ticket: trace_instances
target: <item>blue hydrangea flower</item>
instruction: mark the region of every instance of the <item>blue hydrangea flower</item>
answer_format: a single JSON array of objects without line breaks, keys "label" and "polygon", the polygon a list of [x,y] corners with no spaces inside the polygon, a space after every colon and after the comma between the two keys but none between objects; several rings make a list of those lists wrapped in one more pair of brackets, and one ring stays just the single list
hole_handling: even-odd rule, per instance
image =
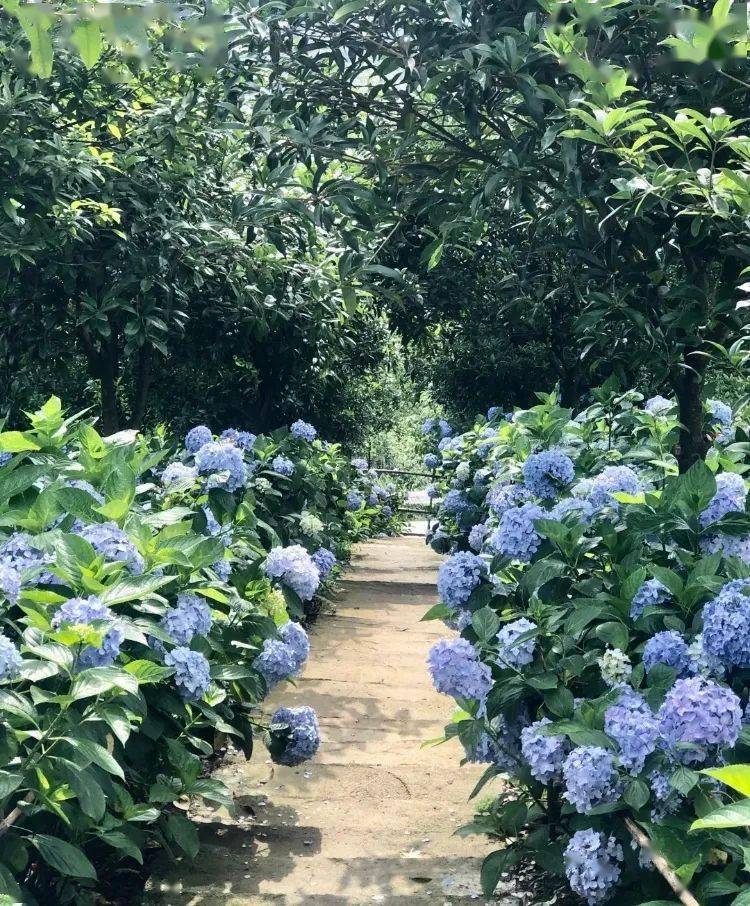
[{"label": "blue hydrangea flower", "polygon": [[228,490],[234,490],[245,485],[247,480],[247,474],[242,451],[232,444],[213,441],[202,446],[195,456],[195,460],[198,471],[202,474],[228,473],[225,485]]},{"label": "blue hydrangea flower", "polygon": [[282,707],[276,710],[271,719],[269,731],[269,750],[274,763],[290,766],[295,766],[311,759],[317,753],[320,743],[320,734],[318,722],[314,710],[306,706],[294,708]]},{"label": "blue hydrangea flower", "polygon": [[423,460],[425,468],[432,470],[439,468],[441,464],[441,457],[432,453],[428,453],[430,454],[425,455]]},{"label": "blue hydrangea flower", "polygon": [[300,419],[291,424],[290,433],[296,438],[310,442],[314,441],[317,436],[317,431],[314,426]]},{"label": "blue hydrangea flower", "polygon": [[381,515],[386,519],[390,519],[393,515],[393,510],[391,506],[386,505],[381,508]]},{"label": "blue hydrangea flower", "polygon": [[707,404],[711,418],[712,424],[726,428],[732,425],[733,417],[733,413],[731,407],[722,401],[715,399],[708,399]]},{"label": "blue hydrangea flower", "polygon": [[484,700],[493,685],[490,668],[479,661],[478,653],[468,641],[461,638],[450,640],[441,640],[431,647],[428,658],[428,665],[435,687],[438,692],[458,698]]},{"label": "blue hydrangea flower", "polygon": [[363,458],[354,458],[351,460],[351,464],[358,472],[364,472],[368,470],[369,466],[367,459]]},{"label": "blue hydrangea flower", "polygon": [[10,452],[0,451],[0,467],[5,465],[14,457]]},{"label": "blue hydrangea flower", "polygon": [[460,634],[472,623],[472,612],[468,610],[459,608],[450,610],[450,614],[443,618],[445,625],[454,630]]},{"label": "blue hydrangea flower", "polygon": [[229,560],[223,559],[213,563],[211,567],[221,581],[227,582],[231,576],[232,570],[232,564]]},{"label": "blue hydrangea flower", "polygon": [[258,437],[251,432],[238,430],[239,429],[230,428],[223,431],[220,436],[220,440],[231,443],[243,450],[247,451],[251,449]]},{"label": "blue hydrangea flower", "polygon": [[472,763],[483,764],[491,764],[495,762],[497,751],[497,746],[495,742],[489,734],[485,732],[482,735],[476,745],[471,747],[461,740],[464,749],[466,760]]},{"label": "blue hydrangea flower", "polygon": [[487,523],[478,523],[477,525],[473,526],[468,535],[468,542],[470,547],[475,551],[481,551],[485,539],[489,533],[490,529]]},{"label": "blue hydrangea flower", "polygon": [[506,510],[501,518],[499,527],[490,537],[489,543],[492,550],[512,559],[525,563],[529,563],[541,545],[542,537],[534,525],[535,521],[544,518],[545,514],[544,510],[536,504],[528,503],[518,507],[514,507]]},{"label": "blue hydrangea flower", "polygon": [[178,596],[176,606],[166,612],[161,621],[163,627],[177,645],[189,645],[194,635],[208,635],[212,622],[211,612],[205,601],[195,594],[191,593],[183,593]]},{"label": "blue hydrangea flower", "polygon": [[363,498],[357,491],[351,490],[347,493],[346,502],[346,507],[349,512],[356,512],[361,508],[363,503]]},{"label": "blue hydrangea flower", "polygon": [[678,811],[685,797],[672,786],[668,775],[660,771],[652,771],[649,776],[649,782],[652,794],[657,803],[651,814],[651,820],[656,824],[661,824],[665,817]]},{"label": "blue hydrangea flower", "polygon": [[169,464],[164,470],[161,476],[161,482],[166,487],[178,483],[188,483],[196,480],[198,473],[196,468],[187,465],[178,461]]},{"label": "blue hydrangea flower", "polygon": [[657,633],[646,643],[643,654],[643,665],[647,674],[657,664],[663,664],[676,669],[678,675],[687,672],[689,665],[689,657],[688,646],[680,633],[674,630],[670,630]]},{"label": "blue hydrangea flower", "polygon": [[638,494],[642,489],[641,484],[635,472],[627,466],[609,466],[592,480],[589,495],[589,501],[596,510],[604,507],[619,508],[619,504],[612,495],[619,492],[634,495]]},{"label": "blue hydrangea flower", "polygon": [[561,450],[555,448],[530,455],[525,462],[523,468],[524,481],[529,490],[538,497],[545,499],[553,499],[559,496],[563,488],[572,482],[575,474],[574,465],[571,459]]},{"label": "blue hydrangea flower", "polygon": [[75,533],[90,543],[97,554],[102,556],[108,561],[116,561],[125,563],[129,571],[134,575],[141,575],[145,567],[144,560],[133,543],[124,531],[113,522],[87,524],[77,529]]},{"label": "blue hydrangea flower", "polygon": [[211,685],[210,666],[204,655],[185,647],[176,647],[165,655],[164,660],[165,665],[175,668],[174,681],[178,691],[182,698],[188,701],[197,701],[204,697]]},{"label": "blue hydrangea flower", "polygon": [[122,627],[115,623],[114,616],[111,610],[94,595],[87,598],[72,598],[63,603],[54,614],[51,621],[53,628],[84,626],[100,623],[105,624],[105,629],[100,646],[86,646],[77,654],[77,666],[82,669],[101,666],[110,666],[117,659],[124,637]]},{"label": "blue hydrangea flower", "polygon": [[427,418],[423,423],[421,430],[422,434],[426,436],[432,432],[436,428],[438,423],[436,418]]},{"label": "blue hydrangea flower", "polygon": [[709,753],[706,748],[728,748],[734,746],[741,730],[742,712],[740,700],[732,690],[700,676],[678,679],[668,692],[658,714],[660,734],[675,759],[684,763],[705,761]]},{"label": "blue hydrangea flower", "polygon": [[615,801],[620,796],[620,787],[613,754],[600,746],[583,746],[572,750],[565,760],[563,767],[563,776],[565,784],[564,798],[572,804],[579,813],[585,814],[597,806]]},{"label": "blue hydrangea flower", "polygon": [[0,633],[0,679],[11,679],[18,675],[22,665],[23,661],[22,657],[18,649],[11,640],[7,638],[4,634]]},{"label": "blue hydrangea flower", "polygon": [[[26,581],[24,574],[32,570],[36,571],[51,563],[53,558],[36,547],[31,537],[24,533],[14,533],[0,545],[0,563],[14,570],[21,575],[22,581]],[[56,581],[50,574],[43,574],[36,579],[43,582]]]},{"label": "blue hydrangea flower", "polygon": [[82,479],[72,479],[66,482],[66,486],[72,488],[85,491],[87,493],[100,505],[105,504],[105,499],[103,495],[87,481]]},{"label": "blue hydrangea flower", "polygon": [[487,576],[487,565],[481,558],[470,552],[457,552],[439,566],[437,583],[440,600],[450,607],[461,607],[467,602],[472,593],[480,584],[483,576]]},{"label": "blue hydrangea flower", "polygon": [[497,418],[498,419],[503,417],[502,407],[496,406],[491,406],[488,410],[486,415],[487,421],[492,421]]},{"label": "blue hydrangea flower", "polygon": [[532,776],[541,783],[547,784],[562,777],[562,768],[570,749],[567,737],[554,735],[546,735],[541,731],[543,727],[550,725],[551,721],[545,717],[521,730],[521,748],[523,756],[527,762]]},{"label": "blue hydrangea flower", "polygon": [[283,680],[296,675],[300,668],[300,662],[294,650],[281,639],[264,639],[262,651],[253,661],[253,668],[264,677],[267,687],[270,689]]},{"label": "blue hydrangea flower", "polygon": [[277,631],[282,642],[287,645],[292,652],[297,662],[297,671],[301,668],[308,659],[310,650],[310,644],[308,634],[302,626],[290,620]]},{"label": "blue hydrangea flower", "polygon": [[655,716],[644,700],[637,693],[630,691],[620,697],[617,703],[609,707],[605,713],[604,732],[618,744],[620,764],[633,774],[639,774],[643,769],[645,760],[656,748],[659,726]]},{"label": "blue hydrangea flower", "polygon": [[196,453],[206,444],[213,440],[213,436],[211,430],[206,426],[200,425],[193,428],[186,434],[184,442],[186,450],[190,453]]},{"label": "blue hydrangea flower", "polygon": [[500,665],[518,669],[529,664],[533,661],[537,641],[533,637],[521,642],[516,641],[522,636],[537,629],[537,625],[523,616],[522,618],[507,624],[497,633],[499,648],[497,660]]},{"label": "blue hydrangea flower", "polygon": [[16,603],[20,594],[21,584],[21,576],[17,569],[0,561],[0,591],[10,603]]},{"label": "blue hydrangea flower", "polygon": [[620,864],[623,860],[623,849],[614,837],[597,832],[592,829],[578,830],[571,838],[564,852],[565,870],[571,889],[591,906],[604,902],[611,897],[620,878],[621,872]]},{"label": "blue hydrangea flower", "polygon": [[578,521],[584,524],[588,524],[591,520],[593,513],[593,508],[589,500],[579,497],[571,496],[562,499],[555,505],[549,513],[549,518],[557,521],[561,521],[567,516],[571,515],[575,516]]},{"label": "blue hydrangea flower", "polygon": [[700,523],[704,528],[716,522],[730,512],[744,512],[746,495],[747,491],[744,480],[741,475],[730,472],[723,472],[716,476],[717,490],[706,509],[700,514]]},{"label": "blue hydrangea flower", "polygon": [[462,491],[454,489],[447,493],[441,505],[441,513],[459,520],[462,515],[468,511],[473,509],[473,505],[466,497]]},{"label": "blue hydrangea flower", "polygon": [[440,491],[438,487],[434,484],[430,484],[426,489],[426,493],[429,499],[432,500],[438,498],[440,495]]},{"label": "blue hydrangea flower", "polygon": [[311,558],[318,569],[321,579],[324,579],[328,577],[336,564],[337,560],[335,554],[327,548],[321,547],[312,554]]},{"label": "blue hydrangea flower", "polygon": [[644,406],[644,410],[654,416],[663,416],[669,413],[675,407],[675,403],[659,394],[647,400]]},{"label": "blue hydrangea flower", "polygon": [[485,499],[486,504],[493,513],[498,517],[502,517],[506,511],[529,501],[531,496],[530,492],[524,485],[504,483],[490,488]]},{"label": "blue hydrangea flower", "polygon": [[294,474],[295,468],[293,461],[282,455],[277,455],[272,461],[271,466],[273,471],[281,475],[288,477]]},{"label": "blue hydrangea flower", "polygon": [[314,562],[306,550],[301,545],[292,545],[286,548],[276,547],[271,550],[266,559],[265,570],[267,576],[281,581],[294,591],[302,601],[307,601],[312,599],[316,592],[320,583],[320,575]]},{"label": "blue hydrangea flower", "polygon": [[699,541],[700,550],[706,554],[720,553],[727,558],[737,558],[750,565],[750,535],[737,536],[719,533],[708,537],[702,537]]},{"label": "blue hydrangea flower", "polygon": [[653,578],[643,582],[634,595],[631,604],[630,615],[633,620],[638,619],[643,613],[647,607],[654,607],[667,601],[672,596],[668,589],[659,579]]},{"label": "blue hydrangea flower", "polygon": [[733,583],[728,583],[717,596],[705,605],[702,612],[703,628],[702,638],[703,648],[707,655],[711,656],[726,664],[739,667],[750,667],[750,598],[741,592]]}]

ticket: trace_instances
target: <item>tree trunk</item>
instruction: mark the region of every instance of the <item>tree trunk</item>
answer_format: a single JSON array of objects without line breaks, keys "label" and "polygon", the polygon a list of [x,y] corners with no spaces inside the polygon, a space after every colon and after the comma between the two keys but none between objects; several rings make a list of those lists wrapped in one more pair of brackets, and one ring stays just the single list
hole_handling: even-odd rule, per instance
[{"label": "tree trunk", "polygon": [[705,459],[710,444],[705,432],[702,393],[702,378],[706,358],[689,353],[686,357],[686,363],[693,366],[682,371],[673,378],[673,385],[678,403],[681,426],[678,443],[675,453],[681,474],[685,473],[696,461]]},{"label": "tree trunk", "polygon": [[105,436],[120,431],[120,413],[117,398],[117,391],[115,375],[110,362],[103,366],[100,376],[101,400],[101,424],[102,432]]}]

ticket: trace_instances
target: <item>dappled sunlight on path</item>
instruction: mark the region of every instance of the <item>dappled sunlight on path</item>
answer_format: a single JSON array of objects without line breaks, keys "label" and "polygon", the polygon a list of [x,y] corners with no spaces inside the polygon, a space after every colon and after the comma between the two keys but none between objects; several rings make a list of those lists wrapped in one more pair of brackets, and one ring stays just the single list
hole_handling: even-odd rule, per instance
[{"label": "dappled sunlight on path", "polygon": [[422,742],[440,735],[453,704],[433,691],[425,665],[427,651],[436,638],[449,634],[439,622],[419,623],[423,614],[436,600],[434,580],[439,558],[426,548],[422,538],[379,539],[358,548],[335,614],[322,617],[311,633],[312,653],[297,687],[285,686],[268,700],[269,710],[278,701],[289,706],[308,704],[317,710],[324,740],[316,760],[295,769],[270,765],[259,746],[251,763],[235,760],[218,771],[237,799],[238,817],[223,824],[214,818],[201,829],[203,848],[195,865],[166,869],[162,881],[154,881],[152,895],[158,903],[236,906],[243,904],[339,904],[477,901],[479,864],[491,847],[485,839],[453,837],[454,829],[472,816],[467,797],[483,768],[474,766],[458,769],[458,742],[421,749]]}]

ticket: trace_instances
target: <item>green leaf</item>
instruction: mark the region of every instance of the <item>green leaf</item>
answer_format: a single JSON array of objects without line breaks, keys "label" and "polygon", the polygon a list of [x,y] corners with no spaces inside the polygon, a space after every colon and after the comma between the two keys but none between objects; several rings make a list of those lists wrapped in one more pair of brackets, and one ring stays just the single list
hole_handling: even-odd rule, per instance
[{"label": "green leaf", "polygon": [[336,10],[332,17],[332,22],[337,22],[343,20],[353,13],[365,8],[368,4],[369,0],[349,0],[351,1],[344,4]]},{"label": "green leaf", "polygon": [[561,686],[548,692],[544,696],[546,705],[552,713],[560,717],[572,717],[574,710],[574,697],[568,688]]},{"label": "green leaf", "polygon": [[23,779],[21,774],[14,774],[0,769],[0,799],[4,799],[17,789]]},{"label": "green leaf", "polygon": [[76,24],[71,36],[71,41],[78,51],[85,66],[90,69],[97,63],[101,55],[103,47],[101,28],[96,21],[82,19]]},{"label": "green leaf", "polygon": [[128,672],[112,666],[108,667],[98,667],[82,670],[75,677],[71,686],[70,694],[74,700],[78,700],[95,696],[113,689],[118,689],[128,693],[136,694],[138,690],[138,681]]},{"label": "green leaf", "polygon": [[690,830],[718,829],[750,826],[750,798],[736,803],[732,803],[722,807],[697,820],[691,825]]},{"label": "green leaf", "polygon": [[750,765],[746,764],[738,764],[715,768],[705,769],[701,772],[716,779],[745,796],[750,796]]},{"label": "green leaf", "polygon": [[425,615],[420,620],[424,621],[443,620],[452,615],[453,611],[444,604],[438,603],[429,609]]},{"label": "green leaf", "polygon": [[488,898],[492,897],[502,874],[508,871],[518,860],[518,854],[513,849],[503,849],[490,853],[484,860],[481,867],[480,876],[481,885],[484,896]]},{"label": "green leaf", "polygon": [[699,776],[697,772],[683,766],[679,766],[672,774],[670,778],[670,785],[681,793],[686,796],[695,786],[699,780]]},{"label": "green leaf", "polygon": [[41,78],[48,79],[52,72],[53,58],[53,46],[49,32],[53,22],[53,18],[49,12],[39,6],[25,5],[18,8],[17,17],[29,41],[33,72]]},{"label": "green leaf", "polygon": [[645,805],[649,800],[650,796],[650,791],[648,785],[643,781],[639,779],[633,779],[626,786],[623,794],[623,798],[627,804],[637,811]]},{"label": "green leaf", "polygon": [[627,651],[629,639],[629,633],[627,628],[623,623],[610,622],[606,622],[597,627],[594,634],[603,641],[610,645],[623,651]]},{"label": "green leaf", "polygon": [[463,13],[461,3],[456,0],[445,0],[444,4],[448,15],[452,23],[458,27],[463,27]]},{"label": "green leaf", "polygon": [[175,843],[191,858],[195,858],[199,850],[199,842],[197,830],[193,823],[182,815],[176,814],[172,814],[167,817],[167,826],[169,834]]},{"label": "green leaf", "polygon": [[83,769],[71,763],[70,768],[65,764],[60,764],[60,772],[64,780],[73,790],[78,798],[81,809],[85,814],[97,821],[102,818],[106,810],[106,800],[103,790],[90,770]]},{"label": "green leaf", "polygon": [[94,867],[82,850],[63,840],[44,834],[33,834],[29,839],[49,866],[64,876],[86,878],[96,880],[97,875]]},{"label": "green leaf", "polygon": [[138,847],[126,834],[119,831],[110,831],[98,835],[98,839],[119,850],[142,865],[143,863],[143,855]]},{"label": "green leaf", "polygon": [[38,445],[26,435],[18,431],[0,432],[0,451],[12,453],[31,451],[41,449]]},{"label": "green leaf", "polygon": [[484,607],[472,614],[472,626],[477,636],[480,643],[487,644],[494,640],[500,627],[500,620],[496,613],[488,607]]},{"label": "green leaf", "polygon": [[122,768],[115,758],[102,746],[95,742],[84,738],[66,737],[65,741],[79,751],[92,762],[107,772],[116,776],[124,780],[124,773]]},{"label": "green leaf", "polygon": [[146,660],[135,660],[125,665],[124,670],[136,678],[138,684],[146,684],[160,682],[174,672],[173,668],[168,667]]}]

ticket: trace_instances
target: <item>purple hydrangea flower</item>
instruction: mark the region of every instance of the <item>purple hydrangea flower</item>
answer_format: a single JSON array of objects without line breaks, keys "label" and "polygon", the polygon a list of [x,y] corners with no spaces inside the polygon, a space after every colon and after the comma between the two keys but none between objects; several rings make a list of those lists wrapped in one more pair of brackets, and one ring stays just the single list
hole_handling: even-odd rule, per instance
[{"label": "purple hydrangea flower", "polygon": [[198,473],[196,468],[187,465],[178,461],[169,464],[162,473],[161,478],[162,484],[166,487],[181,482],[193,482],[197,477]]},{"label": "purple hydrangea flower", "polygon": [[467,602],[473,592],[481,583],[482,577],[487,575],[487,565],[480,557],[470,552],[458,552],[447,559],[439,566],[437,583],[440,600],[450,607],[461,607]]},{"label": "purple hydrangea flower", "polygon": [[435,687],[438,692],[458,698],[483,700],[493,686],[490,668],[479,661],[478,653],[468,641],[461,638],[450,640],[440,640],[429,650],[428,665]]},{"label": "purple hydrangea flower", "polygon": [[295,592],[302,601],[308,601],[312,599],[316,592],[320,583],[320,575],[314,562],[306,550],[301,545],[292,545],[286,548],[276,547],[271,550],[266,559],[265,570],[267,576],[280,580]]},{"label": "purple hydrangea flower", "polygon": [[646,644],[643,653],[643,664],[646,674],[650,672],[656,664],[662,664],[674,668],[680,674],[687,672],[690,660],[688,646],[679,632],[671,630],[656,633]]},{"label": "purple hydrangea flower", "polygon": [[592,480],[589,495],[589,501],[596,510],[604,507],[619,508],[619,504],[612,494],[620,492],[636,496],[642,489],[638,477],[632,469],[626,466],[609,466]]},{"label": "purple hydrangea flower", "polygon": [[578,830],[571,838],[564,853],[565,870],[571,889],[591,906],[604,902],[612,896],[621,874],[620,864],[623,860],[623,849],[614,837],[597,832],[592,829]]},{"label": "purple hydrangea flower", "polygon": [[524,486],[520,484],[514,484],[504,483],[490,488],[485,499],[486,504],[493,513],[497,516],[502,517],[506,511],[529,501],[531,496],[530,491]]},{"label": "purple hydrangea flower", "polygon": [[294,708],[282,707],[276,710],[271,719],[269,731],[269,750],[274,763],[290,766],[295,766],[311,759],[316,753],[320,744],[320,733],[317,718],[313,709],[305,706]]},{"label": "purple hydrangea flower", "polygon": [[4,634],[0,633],[0,679],[11,679],[18,675],[22,665],[23,661],[22,657],[18,649],[11,640],[7,638]]},{"label": "purple hydrangea flower", "polygon": [[428,469],[433,470],[439,468],[441,464],[441,457],[433,453],[429,453],[424,456],[424,466]]},{"label": "purple hydrangea flower", "polygon": [[186,647],[176,647],[165,655],[164,662],[167,666],[175,668],[174,681],[178,691],[182,698],[188,701],[196,701],[203,698],[211,685],[210,668],[209,663],[203,654],[192,650]]},{"label": "purple hydrangea flower", "polygon": [[675,406],[673,402],[660,395],[657,395],[647,400],[644,406],[644,410],[650,414],[656,416],[663,416],[669,413]]},{"label": "purple hydrangea flower", "polygon": [[537,629],[537,625],[526,618],[522,617],[516,621],[506,624],[497,634],[499,649],[497,661],[502,666],[506,666],[518,669],[529,664],[533,661],[537,641],[533,637],[521,642],[516,641],[522,636]]},{"label": "purple hydrangea flower", "polygon": [[600,746],[583,746],[572,750],[565,760],[563,767],[563,774],[565,785],[564,798],[570,802],[579,813],[586,814],[597,806],[615,801],[620,795],[620,787],[613,754]]},{"label": "purple hydrangea flower", "polygon": [[571,748],[566,736],[546,735],[541,731],[543,727],[550,725],[551,721],[545,717],[521,730],[521,747],[523,756],[528,763],[531,774],[540,783],[547,784],[562,777],[562,767]]},{"label": "purple hydrangea flower", "polygon": [[702,612],[703,626],[702,638],[704,652],[726,664],[739,667],[750,667],[750,597],[746,595],[733,583],[728,583],[716,597],[705,605]]},{"label": "purple hydrangea flower", "polygon": [[699,544],[701,551],[706,554],[720,553],[727,558],[737,558],[750,565],[750,535],[737,536],[719,533],[711,536],[701,538]]},{"label": "purple hydrangea flower", "polygon": [[644,581],[634,595],[631,603],[630,614],[631,618],[635,620],[641,616],[646,608],[656,606],[668,600],[671,594],[666,586],[659,579],[654,578]]},{"label": "purple hydrangea flower", "polygon": [[20,594],[21,584],[21,577],[19,571],[15,568],[5,563],[0,562],[0,591],[10,603],[16,603]]},{"label": "purple hydrangea flower", "polygon": [[717,490],[706,509],[700,514],[700,523],[704,528],[716,522],[730,512],[738,512],[743,513],[745,509],[746,489],[744,479],[738,474],[730,472],[723,472],[716,476]]},{"label": "purple hydrangea flower", "polygon": [[473,526],[468,535],[468,542],[473,551],[480,551],[488,534],[490,529],[487,523],[478,523],[477,525]]},{"label": "purple hydrangea flower", "polygon": [[234,490],[245,485],[247,480],[247,474],[242,451],[234,445],[224,442],[212,442],[202,446],[195,456],[195,460],[198,471],[202,474],[228,473],[225,485],[228,490]]},{"label": "purple hydrangea flower", "polygon": [[672,751],[673,758],[684,763],[705,761],[708,756],[707,747],[728,748],[735,745],[741,729],[742,712],[739,697],[730,689],[700,676],[677,680],[669,691],[658,713],[660,734],[665,743]]},{"label": "purple hydrangea flower", "polygon": [[526,460],[523,467],[524,482],[527,488],[538,497],[545,499],[553,499],[559,496],[562,489],[573,481],[575,473],[573,462],[563,451],[555,448],[530,455]]},{"label": "purple hydrangea flower", "polygon": [[298,670],[302,667],[309,657],[310,645],[308,634],[302,626],[290,620],[278,630],[279,637],[291,650],[298,664]]},{"label": "purple hydrangea flower", "polygon": [[659,726],[655,716],[641,696],[631,690],[621,696],[617,702],[606,710],[604,732],[617,743],[619,748],[619,758],[622,765],[633,774],[638,774],[643,770],[645,759],[655,750]]},{"label": "purple hydrangea flower", "polygon": [[503,412],[501,407],[497,406],[491,406],[488,410],[486,415],[487,421],[492,421],[495,419],[499,419],[503,417]]},{"label": "purple hydrangea flower", "polygon": [[90,543],[97,554],[102,556],[108,561],[115,561],[124,562],[130,572],[134,575],[141,575],[145,567],[144,560],[133,543],[124,531],[113,522],[94,523],[78,528],[75,533]]},{"label": "purple hydrangea flower", "polygon": [[357,491],[351,490],[347,493],[346,502],[346,507],[348,511],[353,512],[357,511],[362,507],[363,499],[361,495]]},{"label": "purple hydrangea flower", "polygon": [[369,466],[367,459],[363,458],[354,458],[351,460],[351,464],[358,472],[364,472],[368,470]]},{"label": "purple hydrangea flower", "polygon": [[200,425],[193,428],[186,434],[184,442],[186,450],[190,453],[197,453],[202,447],[213,440],[213,436],[211,431],[207,426]]},{"label": "purple hydrangea flower", "polygon": [[314,426],[300,419],[291,424],[290,433],[296,438],[310,442],[314,441],[317,436],[317,431]]},{"label": "purple hydrangea flower", "polygon": [[83,626],[98,623],[105,623],[105,629],[100,646],[85,646],[77,655],[77,666],[82,669],[101,666],[110,666],[117,659],[124,637],[123,628],[116,623],[112,611],[94,595],[87,598],[72,598],[63,603],[54,614],[51,621],[53,628]]},{"label": "purple hydrangea flower", "polygon": [[220,437],[220,441],[230,442],[241,449],[246,451],[251,449],[258,437],[251,432],[238,430],[239,429],[230,428],[223,431]]},{"label": "purple hydrangea flower", "polygon": [[588,499],[572,496],[561,499],[553,508],[549,514],[549,518],[558,521],[562,521],[566,516],[571,515],[575,516],[578,521],[587,524],[590,522],[593,514],[593,507]]},{"label": "purple hydrangea flower", "polygon": [[525,563],[529,563],[541,545],[542,537],[533,524],[536,520],[544,518],[545,512],[536,504],[528,503],[518,507],[507,509],[501,518],[499,528],[490,536],[489,545],[492,550],[510,558]]},{"label": "purple hydrangea flower", "polygon": [[328,577],[336,564],[337,560],[335,554],[327,548],[321,547],[311,555],[311,559],[318,569],[321,579],[324,579]]},{"label": "purple hydrangea flower", "polygon": [[161,624],[176,645],[188,646],[194,635],[208,635],[212,622],[211,612],[205,601],[193,593],[183,593],[178,596],[176,606],[168,610],[161,620]]},{"label": "purple hydrangea flower", "polygon": [[288,477],[294,474],[295,466],[292,460],[282,455],[277,455],[272,461],[271,466],[273,471],[281,475]]}]

